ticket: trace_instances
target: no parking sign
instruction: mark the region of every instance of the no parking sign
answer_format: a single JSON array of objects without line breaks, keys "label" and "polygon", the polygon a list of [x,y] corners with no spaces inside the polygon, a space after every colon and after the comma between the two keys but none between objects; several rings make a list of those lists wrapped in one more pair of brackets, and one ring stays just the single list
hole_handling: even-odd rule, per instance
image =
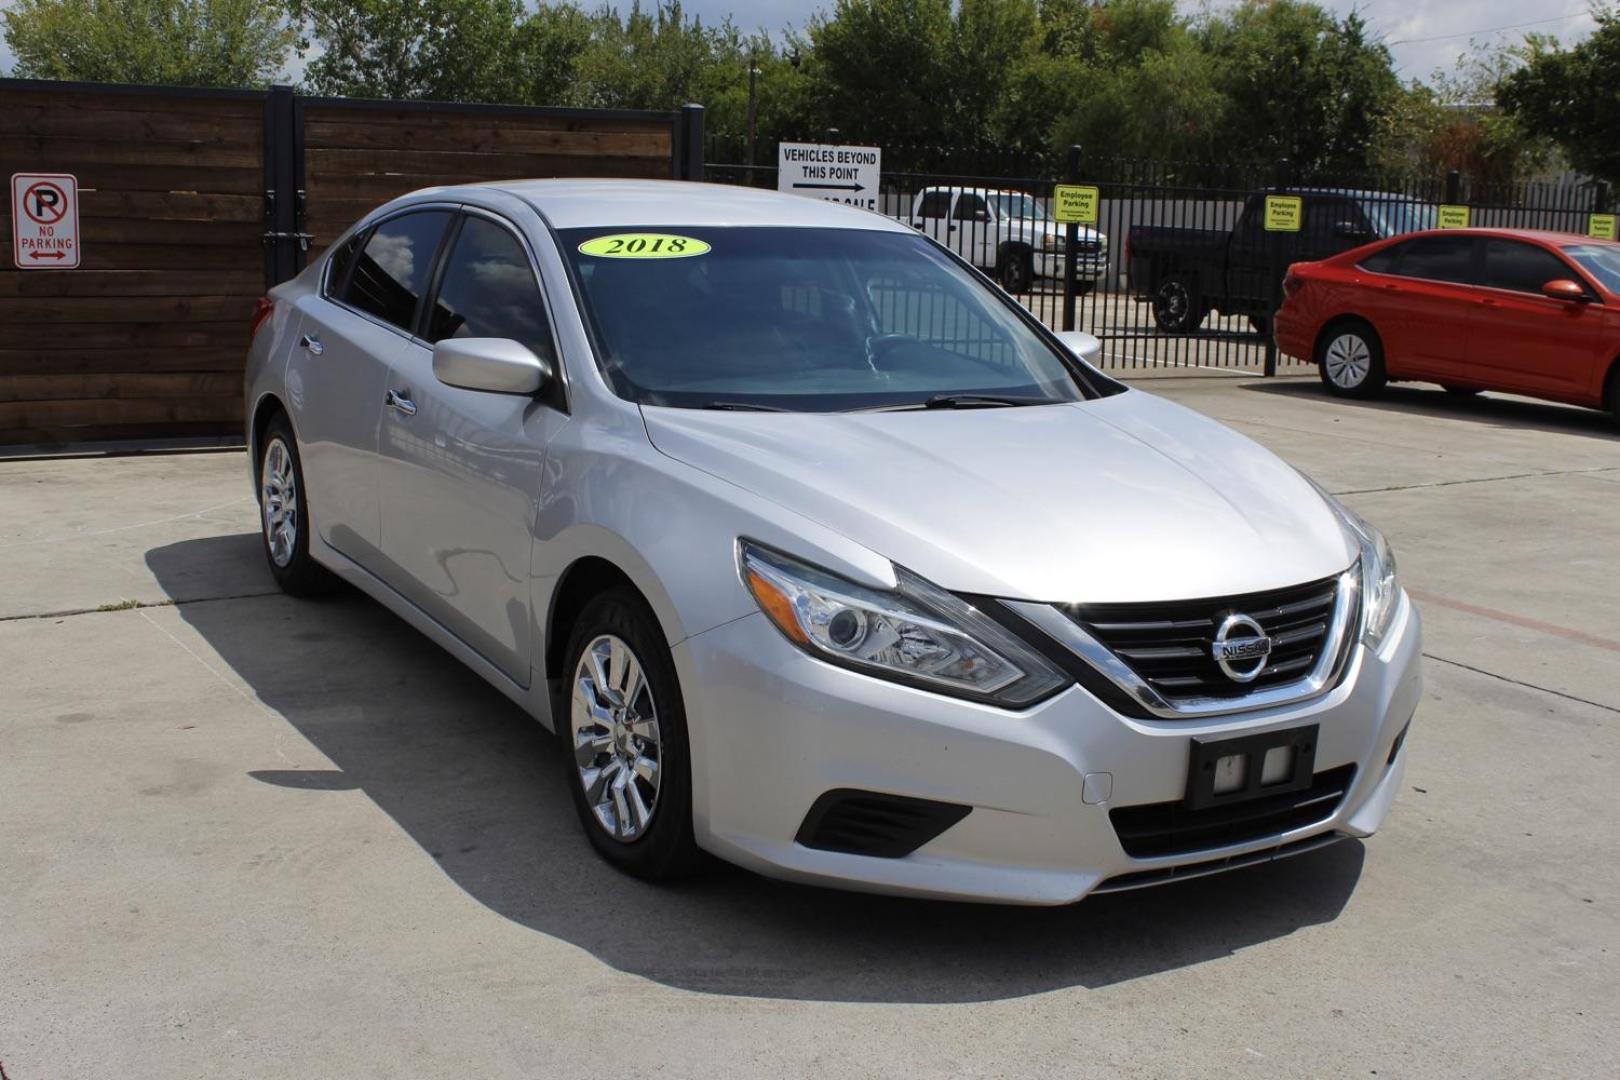
[{"label": "no parking sign", "polygon": [[40,174],[18,173],[11,177],[11,197],[14,265],[19,269],[71,269],[79,266],[80,258],[77,180],[71,174]]}]

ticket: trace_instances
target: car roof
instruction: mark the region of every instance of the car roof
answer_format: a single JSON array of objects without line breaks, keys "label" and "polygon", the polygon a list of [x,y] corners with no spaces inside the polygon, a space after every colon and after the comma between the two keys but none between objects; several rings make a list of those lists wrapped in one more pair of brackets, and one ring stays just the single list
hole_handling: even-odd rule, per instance
[{"label": "car roof", "polygon": [[1385,202],[1424,203],[1426,200],[1413,195],[1367,189],[1332,188],[1326,187],[1295,187],[1285,189],[1286,193],[1328,195],[1353,199],[1364,199]]},{"label": "car roof", "polygon": [[1477,236],[1522,239],[1561,246],[1577,243],[1613,244],[1615,242],[1578,233],[1553,230],[1505,227],[1476,227],[1422,230],[1397,235],[1391,240],[1403,240],[1418,236],[1449,235]]},{"label": "car roof", "polygon": [[461,195],[472,198],[485,193],[500,193],[521,199],[540,213],[556,228],[652,226],[766,226],[838,228],[912,233],[910,228],[872,211],[801,196],[740,186],[674,181],[603,179],[532,179],[494,182],[425,189],[412,196],[439,199]]}]

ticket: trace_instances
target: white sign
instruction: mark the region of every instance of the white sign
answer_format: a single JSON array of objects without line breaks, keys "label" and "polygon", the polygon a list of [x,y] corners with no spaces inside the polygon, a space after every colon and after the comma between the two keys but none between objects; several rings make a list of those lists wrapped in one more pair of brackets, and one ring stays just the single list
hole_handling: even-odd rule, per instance
[{"label": "white sign", "polygon": [[875,147],[798,143],[780,143],[779,151],[778,190],[877,211],[882,149]]},{"label": "white sign", "polygon": [[73,269],[80,265],[78,194],[76,177],[68,174],[41,174],[19,173],[11,177],[11,197],[14,265],[19,269]]}]

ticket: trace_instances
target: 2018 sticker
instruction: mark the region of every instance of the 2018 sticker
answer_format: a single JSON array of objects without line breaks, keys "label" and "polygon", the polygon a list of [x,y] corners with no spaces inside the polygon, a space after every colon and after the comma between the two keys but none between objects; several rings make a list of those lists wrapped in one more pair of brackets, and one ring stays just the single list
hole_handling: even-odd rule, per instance
[{"label": "2018 sticker", "polygon": [[653,233],[625,233],[597,237],[582,243],[578,249],[582,254],[600,257],[646,259],[691,257],[708,253],[712,246],[699,239],[677,235]]}]

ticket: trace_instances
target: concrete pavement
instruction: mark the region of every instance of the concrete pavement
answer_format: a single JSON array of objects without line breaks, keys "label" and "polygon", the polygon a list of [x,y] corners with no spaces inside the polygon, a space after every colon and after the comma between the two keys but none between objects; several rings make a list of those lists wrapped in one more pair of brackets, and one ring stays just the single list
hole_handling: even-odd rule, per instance
[{"label": "concrete pavement", "polygon": [[356,594],[314,604],[281,597],[264,570],[239,453],[0,464],[0,1059],[10,1080],[74,1077],[997,1076],[1609,1076],[1620,1072],[1620,933],[1614,764],[1620,757],[1620,432],[1600,415],[1495,397],[1456,403],[1431,390],[1399,389],[1379,404],[1333,402],[1306,379],[1156,378],[1148,387],[1235,425],[1315,476],[1388,532],[1428,622],[1428,691],[1411,738],[1407,788],[1381,835],[1267,867],[1045,911],[924,903],[778,885],[726,867],[678,888],[652,888],[613,873],[591,855],[568,805],[558,753],[514,707],[398,620]]}]

